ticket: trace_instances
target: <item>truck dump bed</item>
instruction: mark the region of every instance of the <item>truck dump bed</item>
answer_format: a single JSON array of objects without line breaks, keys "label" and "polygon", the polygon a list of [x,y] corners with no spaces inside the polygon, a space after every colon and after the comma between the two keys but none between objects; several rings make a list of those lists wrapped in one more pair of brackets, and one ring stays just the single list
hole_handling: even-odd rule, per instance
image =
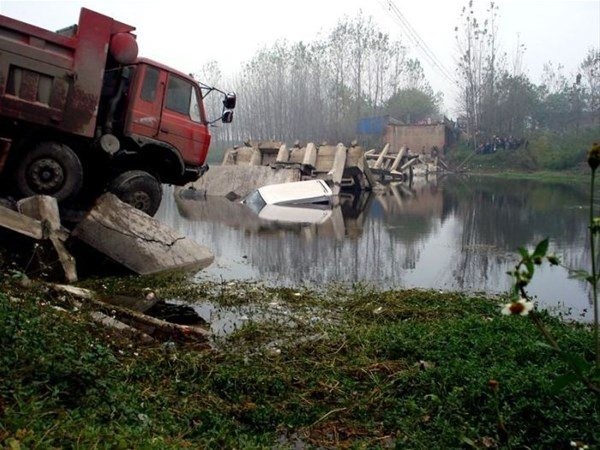
[{"label": "truck dump bed", "polygon": [[123,62],[132,63],[138,55],[134,35],[130,34],[135,28],[108,17],[83,8],[77,26],[58,32],[50,31],[0,15],[0,119],[19,120],[86,137],[93,137],[98,107],[109,51],[118,59],[120,50]]}]

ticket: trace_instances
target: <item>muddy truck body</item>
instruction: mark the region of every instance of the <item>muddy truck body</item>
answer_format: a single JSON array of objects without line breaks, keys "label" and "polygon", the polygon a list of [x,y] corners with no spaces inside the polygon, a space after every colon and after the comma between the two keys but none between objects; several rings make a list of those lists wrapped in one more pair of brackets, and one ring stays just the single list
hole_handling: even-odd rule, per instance
[{"label": "muddy truck body", "polygon": [[151,60],[138,57],[138,48],[133,27],[84,8],[77,25],[54,32],[0,15],[0,179],[3,189],[21,197],[37,194],[50,195],[67,204],[83,202],[106,190],[112,191],[125,201],[152,215],[156,212],[162,197],[162,183],[180,185],[196,180],[207,170],[205,162],[211,139],[202,97],[214,89],[224,95],[222,116],[217,119],[230,123],[236,96],[200,84],[190,76]]}]

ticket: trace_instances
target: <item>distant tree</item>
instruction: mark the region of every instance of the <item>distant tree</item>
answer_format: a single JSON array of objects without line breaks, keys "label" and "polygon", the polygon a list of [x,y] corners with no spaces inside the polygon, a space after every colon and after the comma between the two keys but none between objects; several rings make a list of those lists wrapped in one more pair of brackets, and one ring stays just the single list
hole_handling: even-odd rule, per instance
[{"label": "distant tree", "polygon": [[394,94],[386,103],[385,112],[395,118],[403,121],[406,123],[414,123],[439,113],[439,105],[436,98],[431,92],[427,92],[414,88],[408,88],[406,89],[401,89]]},{"label": "distant tree", "polygon": [[328,66],[334,75],[331,86],[332,94],[330,98],[334,100],[335,108],[332,112],[332,116],[335,120],[332,126],[336,139],[348,140],[354,138],[356,121],[365,116],[376,114],[381,111],[386,100],[397,88],[406,69],[406,49],[397,41],[391,41],[389,36],[377,29],[371,17],[366,17],[360,12],[356,17],[342,19],[325,40]]},{"label": "distant tree", "polygon": [[536,88],[525,75],[511,75],[507,72],[504,72],[496,84],[497,98],[496,112],[497,122],[495,130],[497,135],[507,136],[511,135],[516,136],[522,136],[526,128],[531,125],[538,101],[538,92]]},{"label": "distant tree", "polygon": [[537,88],[538,100],[538,104],[534,114],[534,122],[536,127],[556,131],[563,131],[572,126],[576,125],[580,116],[582,109],[582,95],[580,83],[577,76],[572,84],[563,73],[564,68],[561,64],[555,65],[550,62],[543,65],[542,84]]},{"label": "distant tree", "polygon": [[585,109],[590,112],[596,113],[600,113],[600,48],[591,48],[585,58],[579,66],[581,78],[580,80],[582,87],[585,104]]}]

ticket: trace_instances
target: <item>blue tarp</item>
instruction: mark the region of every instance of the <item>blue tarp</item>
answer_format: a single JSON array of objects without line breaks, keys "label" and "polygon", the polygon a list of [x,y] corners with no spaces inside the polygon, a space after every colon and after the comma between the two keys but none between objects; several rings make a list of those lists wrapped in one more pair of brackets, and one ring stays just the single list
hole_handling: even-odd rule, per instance
[{"label": "blue tarp", "polygon": [[383,116],[377,116],[364,118],[359,120],[357,126],[357,134],[383,135],[385,128],[388,124],[399,124],[400,122],[388,115]]}]

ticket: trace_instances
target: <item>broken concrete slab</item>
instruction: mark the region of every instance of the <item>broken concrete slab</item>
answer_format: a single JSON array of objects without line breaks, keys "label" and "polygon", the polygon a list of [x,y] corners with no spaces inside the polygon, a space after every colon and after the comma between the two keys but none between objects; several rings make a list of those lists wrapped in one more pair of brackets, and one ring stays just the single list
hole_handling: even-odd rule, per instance
[{"label": "broken concrete slab", "polygon": [[49,239],[53,246],[63,270],[66,281],[71,283],[78,281],[75,258],[69,252],[63,243],[69,238],[69,231],[62,226],[57,200],[53,197],[44,195],[37,195],[20,200],[17,204],[19,212],[34,219],[41,221],[43,227],[44,237]]},{"label": "broken concrete slab", "polygon": [[242,198],[246,196],[251,192],[259,188],[267,185],[291,182],[301,180],[301,171],[297,169],[289,169],[285,168],[277,169],[265,166],[234,165],[213,166],[200,179],[190,185],[195,189],[203,192],[209,196],[218,196],[225,197],[234,193],[238,198]]},{"label": "broken concrete slab", "polygon": [[68,238],[69,232],[62,227],[56,199],[49,196],[37,195],[18,201],[18,212],[0,205],[0,227],[5,228],[36,240],[49,240],[52,245],[44,246],[49,252],[50,258],[42,256],[46,252],[39,252],[35,255],[41,266],[46,267],[53,266],[57,256],[63,270],[65,278],[69,283],[77,280],[77,274],[74,259],[64,246],[64,241]]},{"label": "broken concrete slab", "polygon": [[213,253],[207,248],[183,236],[144,213],[121,201],[114,194],[107,193],[100,197],[94,206],[70,234],[136,273],[144,275],[174,270],[199,270],[211,264],[214,259]]},{"label": "broken concrete slab", "polygon": [[42,239],[44,236],[44,231],[42,226],[42,222],[3,206],[0,206],[0,226],[24,235],[36,239]]}]

